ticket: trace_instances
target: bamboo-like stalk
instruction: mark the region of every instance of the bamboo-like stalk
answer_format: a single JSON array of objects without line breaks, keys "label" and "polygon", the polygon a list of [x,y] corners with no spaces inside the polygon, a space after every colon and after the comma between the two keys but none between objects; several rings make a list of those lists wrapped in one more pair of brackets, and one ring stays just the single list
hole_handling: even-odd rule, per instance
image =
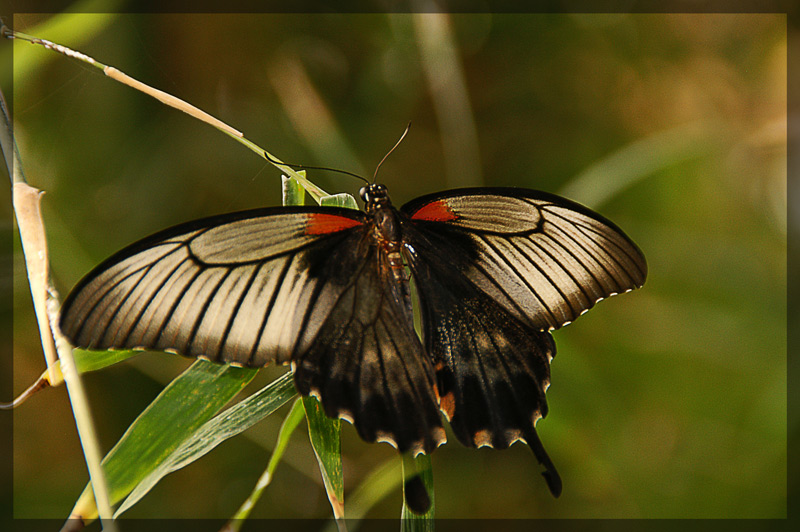
[{"label": "bamboo-like stalk", "polygon": [[94,490],[103,530],[116,531],[107,484],[101,463],[102,456],[86,394],[75,364],[71,346],[62,336],[58,328],[59,303],[57,293],[49,282],[49,267],[44,225],[39,205],[42,192],[26,183],[19,152],[13,137],[12,122],[5,103],[4,95],[0,91],[0,103],[4,123],[2,129],[2,149],[9,168],[12,184],[12,202],[18,225],[32,297],[49,374],[49,382],[61,377],[52,370],[60,360],[60,372],[65,380],[85,459]]}]

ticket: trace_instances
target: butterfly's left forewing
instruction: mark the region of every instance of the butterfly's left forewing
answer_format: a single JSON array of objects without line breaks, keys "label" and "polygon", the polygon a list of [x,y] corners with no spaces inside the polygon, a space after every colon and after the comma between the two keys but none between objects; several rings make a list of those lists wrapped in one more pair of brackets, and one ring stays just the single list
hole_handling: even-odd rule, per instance
[{"label": "butterfly's left forewing", "polygon": [[463,249],[471,254],[461,268],[473,284],[499,302],[510,312],[534,328],[553,329],[570,323],[602,299],[642,286],[647,275],[647,266],[642,252],[616,225],[598,214],[572,201],[543,192],[509,188],[480,188],[455,190],[420,197],[405,205],[401,210],[420,228],[435,239],[463,242]]}]

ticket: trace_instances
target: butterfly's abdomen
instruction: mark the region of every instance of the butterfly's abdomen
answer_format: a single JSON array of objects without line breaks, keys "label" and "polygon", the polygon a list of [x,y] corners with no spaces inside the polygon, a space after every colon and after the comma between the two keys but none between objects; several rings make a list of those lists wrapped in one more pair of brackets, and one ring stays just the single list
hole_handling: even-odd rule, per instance
[{"label": "butterfly's abdomen", "polygon": [[375,210],[375,228],[374,233],[378,244],[386,254],[388,264],[393,276],[399,281],[404,282],[407,280],[404,263],[401,250],[403,246],[401,225],[398,216],[397,211],[388,206],[381,206]]}]

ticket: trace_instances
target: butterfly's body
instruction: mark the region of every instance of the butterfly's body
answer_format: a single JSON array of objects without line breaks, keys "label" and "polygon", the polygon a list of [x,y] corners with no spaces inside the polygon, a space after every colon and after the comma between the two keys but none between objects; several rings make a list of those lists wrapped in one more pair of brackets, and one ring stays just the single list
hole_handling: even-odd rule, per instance
[{"label": "butterfly's body", "polygon": [[372,216],[372,230],[367,233],[371,233],[385,254],[387,262],[397,283],[402,285],[408,282],[408,277],[403,258],[403,246],[400,216],[391,203],[386,188],[382,185],[372,185],[362,189],[362,197],[365,201],[365,211],[368,216]]},{"label": "butterfly's body", "polygon": [[[549,330],[566,325],[601,299],[643,285],[647,267],[641,251],[617,226],[586,208],[551,194],[521,189],[484,188],[455,190],[421,197],[395,210],[383,185],[373,184],[361,189],[366,211],[316,207],[269,208],[224,215],[180,225],[147,238],[109,258],[80,282],[64,303],[61,328],[76,346],[91,348],[143,348],[174,351],[189,356],[253,367],[274,363],[291,363],[298,392],[319,397],[327,415],[350,420],[366,441],[389,441],[401,451],[430,452],[446,440],[439,412],[444,412],[457,438],[465,445],[504,448],[518,440],[525,440],[546,469],[544,475],[553,494],[561,492],[561,482],[533,427],[548,412],[545,397],[555,345]],[[415,331],[407,270],[413,275],[421,315],[422,342]]]}]

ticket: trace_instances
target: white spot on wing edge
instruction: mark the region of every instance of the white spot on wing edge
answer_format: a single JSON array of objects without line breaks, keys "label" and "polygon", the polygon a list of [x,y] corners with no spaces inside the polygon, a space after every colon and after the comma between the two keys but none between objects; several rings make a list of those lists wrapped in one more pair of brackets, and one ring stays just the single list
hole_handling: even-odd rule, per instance
[{"label": "white spot on wing edge", "polygon": [[511,445],[517,441],[523,439],[521,431],[517,429],[511,429],[505,431],[505,437],[508,444]]},{"label": "white spot on wing edge", "polygon": [[375,442],[384,442],[389,444],[397,450],[398,446],[396,442],[390,434],[382,432],[377,432],[376,435]]},{"label": "white spot on wing edge", "polygon": [[319,392],[317,389],[311,388],[309,391],[308,396],[313,397],[319,401],[321,402],[322,400]]},{"label": "white spot on wing edge", "polygon": [[[436,445],[431,452],[437,448],[443,445],[447,442],[445,434],[444,429],[440,427],[436,427],[433,431],[440,435],[434,438],[436,441]],[[416,457],[421,454],[427,454],[423,447],[420,443],[411,450],[412,456]]]}]

